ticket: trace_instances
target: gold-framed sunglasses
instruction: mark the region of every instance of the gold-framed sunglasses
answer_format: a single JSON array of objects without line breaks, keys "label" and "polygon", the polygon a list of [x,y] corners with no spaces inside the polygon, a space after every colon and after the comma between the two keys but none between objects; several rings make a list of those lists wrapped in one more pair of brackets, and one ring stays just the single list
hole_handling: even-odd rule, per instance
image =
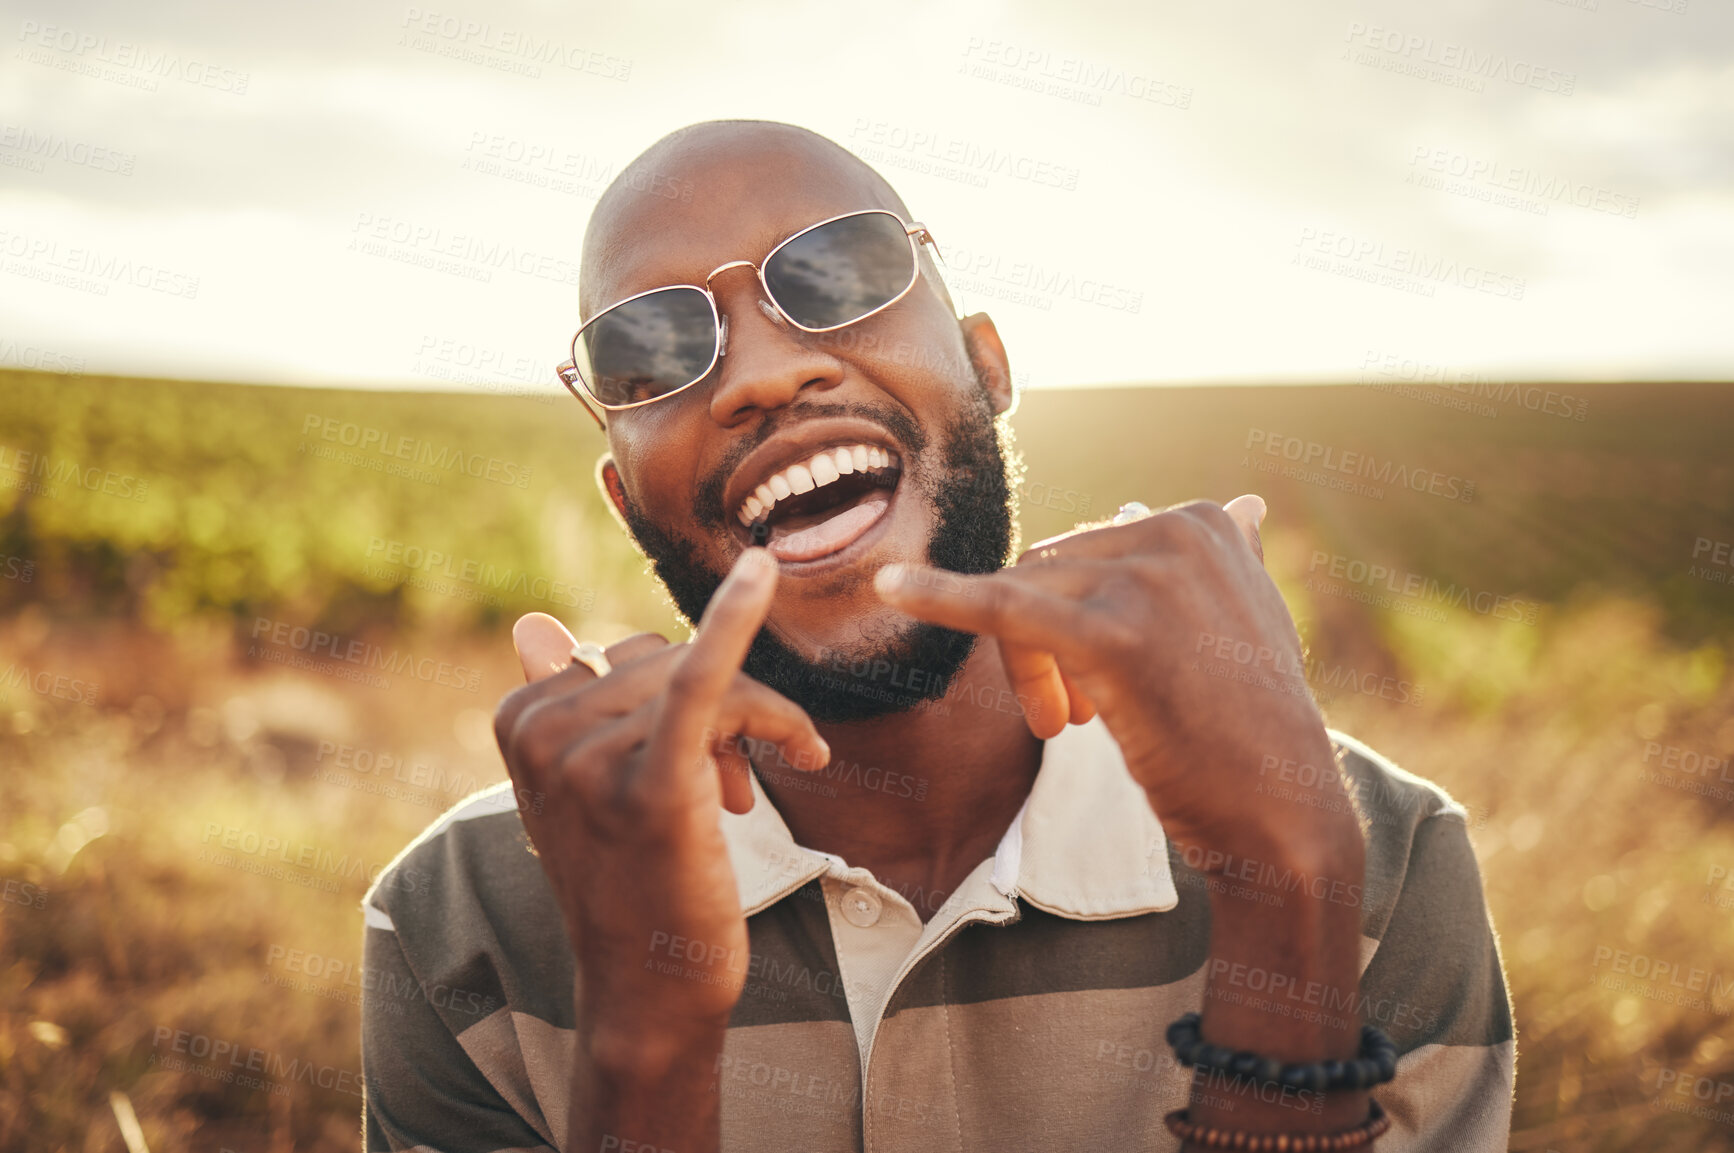
[{"label": "gold-framed sunglasses", "polygon": [[713,268],[703,283],[666,286],[635,294],[605,308],[581,324],[571,343],[571,357],[556,368],[561,380],[601,427],[604,423],[590,404],[611,412],[641,407],[680,393],[708,376],[727,351],[727,322],[709,286],[716,275],[736,267],[753,267],[767,300],[781,318],[806,333],[825,333],[865,320],[904,298],[920,278],[919,246],[937,245],[923,224],[904,221],[891,211],[875,209],[847,213],[812,224],[777,243],[759,264],[739,259]]}]

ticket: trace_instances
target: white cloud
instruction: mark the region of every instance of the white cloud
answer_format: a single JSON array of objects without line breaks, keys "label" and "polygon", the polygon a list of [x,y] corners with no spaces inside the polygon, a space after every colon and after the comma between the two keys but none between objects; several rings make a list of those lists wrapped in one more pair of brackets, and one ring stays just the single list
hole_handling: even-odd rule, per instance
[{"label": "white cloud", "polygon": [[[1017,365],[1037,387],[1117,381],[1350,378],[1373,347],[1498,375],[1616,378],[1729,375],[1734,369],[1734,152],[1734,11],[1698,0],[1681,16],[1629,0],[1600,0],[1595,10],[1550,1],[1292,5],[1262,0],[1252,6],[1037,5],[336,5],[245,14],[224,5],[12,4],[0,90],[0,351],[38,345],[80,356],[89,370],[278,381],[425,385],[437,379],[540,380],[576,324],[576,291],[564,281],[599,181],[665,130],[701,118],[753,115],[802,123],[873,159],[956,257],[967,303],[997,315]],[[491,264],[477,252],[530,253],[530,273]]]}]

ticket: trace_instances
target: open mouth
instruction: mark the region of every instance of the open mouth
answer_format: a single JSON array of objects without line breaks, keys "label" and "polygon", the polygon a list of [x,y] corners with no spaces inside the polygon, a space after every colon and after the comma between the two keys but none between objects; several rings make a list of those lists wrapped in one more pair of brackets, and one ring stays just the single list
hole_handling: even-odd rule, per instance
[{"label": "open mouth", "polygon": [[899,455],[881,446],[856,443],[828,447],[767,477],[742,502],[735,513],[751,543],[765,547],[781,562],[811,561],[840,551],[856,540],[885,515],[903,472]]}]

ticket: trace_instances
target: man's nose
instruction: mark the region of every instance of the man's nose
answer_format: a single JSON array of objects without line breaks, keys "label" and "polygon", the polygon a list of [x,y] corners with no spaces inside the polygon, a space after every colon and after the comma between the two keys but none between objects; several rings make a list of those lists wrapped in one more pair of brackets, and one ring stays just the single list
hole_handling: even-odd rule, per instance
[{"label": "man's nose", "polygon": [[808,334],[797,328],[765,301],[760,282],[745,269],[730,276],[728,286],[712,286],[727,324],[726,350],[719,364],[717,381],[710,397],[711,413],[716,423],[729,428],[752,415],[789,405],[806,388],[825,390],[842,382],[843,363],[820,347],[821,334]]}]

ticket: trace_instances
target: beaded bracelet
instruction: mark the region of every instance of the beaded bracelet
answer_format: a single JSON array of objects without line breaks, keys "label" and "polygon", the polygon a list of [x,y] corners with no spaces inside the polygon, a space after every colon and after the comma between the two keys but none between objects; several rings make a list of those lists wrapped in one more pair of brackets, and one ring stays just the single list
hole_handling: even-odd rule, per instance
[{"label": "beaded bracelet", "polygon": [[1237,1051],[1204,1042],[1200,1034],[1201,1014],[1194,1012],[1184,1015],[1168,1028],[1166,1036],[1180,1062],[1290,1088],[1318,1093],[1336,1090],[1364,1090],[1394,1080],[1398,1052],[1394,1043],[1376,1026],[1362,1025],[1359,1057],[1353,1060],[1287,1064],[1247,1051]]},{"label": "beaded bracelet", "polygon": [[1372,1144],[1390,1128],[1390,1121],[1376,1101],[1370,1101],[1369,1119],[1354,1128],[1334,1133],[1286,1134],[1253,1133],[1219,1129],[1190,1122],[1187,1110],[1178,1110],[1165,1115],[1165,1126],[1182,1142],[1208,1149],[1230,1149],[1247,1153],[1333,1153],[1340,1150],[1351,1150]]}]

